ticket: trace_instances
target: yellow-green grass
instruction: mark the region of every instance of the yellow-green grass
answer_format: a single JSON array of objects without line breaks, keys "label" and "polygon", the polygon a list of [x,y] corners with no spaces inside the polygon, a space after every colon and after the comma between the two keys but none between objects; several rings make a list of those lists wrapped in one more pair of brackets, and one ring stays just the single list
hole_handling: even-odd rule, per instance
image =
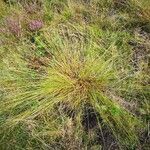
[{"label": "yellow-green grass", "polygon": [[[10,32],[1,34],[2,43],[0,49],[0,115],[0,149],[68,149],[72,150],[77,149],[107,149],[104,140],[97,141],[97,132],[103,134],[103,129],[106,125],[109,131],[113,137],[112,141],[116,141],[119,149],[133,149],[137,146],[141,145],[139,136],[144,130],[148,130],[149,94],[149,88],[148,84],[149,79],[147,58],[138,59],[133,57],[135,54],[135,43],[138,45],[144,45],[143,51],[148,51],[149,47],[148,40],[135,31],[140,25],[134,26],[136,21],[149,25],[148,8],[143,2],[128,1],[128,3],[122,3],[118,0],[100,1],[95,0],[89,3],[78,1],[65,0],[63,1],[44,1],[42,5],[41,10],[37,13],[27,13],[22,5],[19,3],[9,5],[2,2],[3,8],[0,15],[1,19],[2,28],[5,28],[5,19],[9,17],[16,19],[20,18],[20,25],[22,29],[20,38]],[[34,19],[39,19],[43,21],[43,27],[35,32],[31,32],[28,27],[28,23]],[[89,118],[87,123],[85,118],[86,114],[85,109],[91,108],[96,118],[91,129],[90,127],[93,120]],[[4,8],[9,9],[5,13]],[[136,63],[138,70],[134,65]],[[133,44],[129,44],[132,40]]]}]

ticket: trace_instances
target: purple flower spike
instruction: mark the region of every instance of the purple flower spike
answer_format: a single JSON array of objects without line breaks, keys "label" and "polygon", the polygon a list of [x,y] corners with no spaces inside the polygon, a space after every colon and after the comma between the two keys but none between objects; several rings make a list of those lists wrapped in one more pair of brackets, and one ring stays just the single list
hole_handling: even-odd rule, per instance
[{"label": "purple flower spike", "polygon": [[32,31],[36,31],[42,28],[43,26],[43,22],[40,20],[34,20],[30,21],[29,25],[29,29]]},{"label": "purple flower spike", "polygon": [[7,20],[6,18],[6,24],[8,28],[9,32],[16,36],[20,36],[21,34],[21,27],[18,20],[12,18],[8,18]]}]

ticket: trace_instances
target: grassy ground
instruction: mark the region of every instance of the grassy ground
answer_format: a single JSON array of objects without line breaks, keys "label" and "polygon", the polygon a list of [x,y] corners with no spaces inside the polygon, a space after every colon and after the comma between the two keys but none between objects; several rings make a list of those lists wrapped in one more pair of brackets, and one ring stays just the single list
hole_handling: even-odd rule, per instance
[{"label": "grassy ground", "polygon": [[150,103],[149,72],[150,28],[150,0],[42,0],[0,0],[0,71],[0,149],[3,150],[103,150],[148,150],[150,142],[149,119]]}]

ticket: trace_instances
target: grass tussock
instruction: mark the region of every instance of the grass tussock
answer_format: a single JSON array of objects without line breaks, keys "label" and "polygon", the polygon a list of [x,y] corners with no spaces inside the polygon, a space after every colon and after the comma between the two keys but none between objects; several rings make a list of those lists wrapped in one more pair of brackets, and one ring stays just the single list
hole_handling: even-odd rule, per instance
[{"label": "grass tussock", "polygon": [[149,84],[149,57],[148,53],[149,49],[149,12],[148,1],[123,0],[91,1],[74,1],[70,0],[54,1],[37,1],[1,1],[0,20],[1,27],[0,32],[1,37],[0,42],[0,108],[0,148],[5,150],[26,149],[56,149],[61,150],[65,149],[72,150],[79,149],[83,150],[88,149],[94,150],[103,149],[135,149],[139,147],[146,150],[148,147],[149,129]]}]

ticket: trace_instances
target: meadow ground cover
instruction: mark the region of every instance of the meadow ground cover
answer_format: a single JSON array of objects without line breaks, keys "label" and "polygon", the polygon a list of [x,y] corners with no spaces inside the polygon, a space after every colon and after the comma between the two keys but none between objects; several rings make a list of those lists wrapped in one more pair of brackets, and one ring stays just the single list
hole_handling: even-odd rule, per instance
[{"label": "meadow ground cover", "polygon": [[149,135],[149,110],[150,112],[149,65],[150,33],[150,0],[42,0],[0,0],[0,106],[0,149],[3,150],[60,150],[148,150],[150,142]]}]

